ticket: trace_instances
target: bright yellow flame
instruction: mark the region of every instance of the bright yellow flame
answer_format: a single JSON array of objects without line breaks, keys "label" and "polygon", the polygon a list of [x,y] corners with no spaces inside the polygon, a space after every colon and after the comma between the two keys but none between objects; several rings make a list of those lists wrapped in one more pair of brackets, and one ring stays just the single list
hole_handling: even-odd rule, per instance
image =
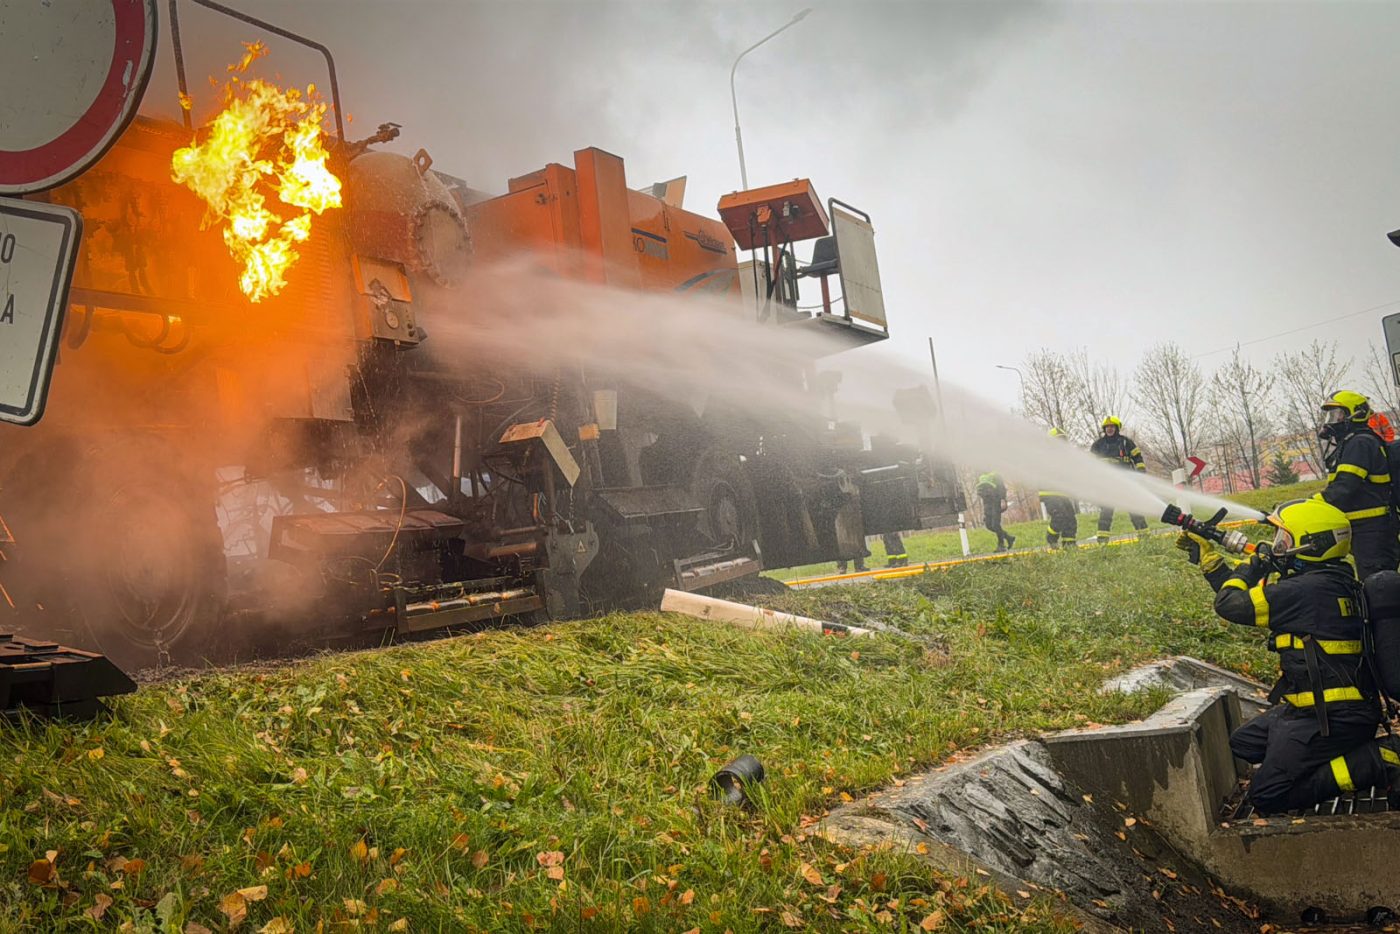
[{"label": "bright yellow flame", "polygon": [[[207,204],[206,226],[223,223],[223,238],[232,256],[241,264],[240,288],[254,303],[279,293],[286,286],[285,273],[298,257],[294,244],[306,242],[310,235],[313,215],[341,206],[341,181],[326,167],[329,155],[324,146],[321,123],[326,111],[325,103],[312,103],[296,89],[281,89],[258,80],[243,83],[235,80],[230,84],[228,106],[212,121],[206,141],[176,151],[172,159],[172,178],[197,193]],[[276,211],[268,206],[273,199],[282,206]]]}]

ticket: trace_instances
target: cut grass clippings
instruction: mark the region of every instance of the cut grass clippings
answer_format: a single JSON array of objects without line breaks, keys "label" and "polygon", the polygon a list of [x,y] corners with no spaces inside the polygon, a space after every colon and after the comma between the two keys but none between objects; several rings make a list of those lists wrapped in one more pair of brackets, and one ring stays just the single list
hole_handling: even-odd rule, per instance
[{"label": "cut grass clippings", "polygon": [[[1070,930],[1054,899],[1011,899],[973,880],[942,877],[911,856],[843,849],[816,839],[811,827],[828,808],[908,774],[1011,736],[1141,717],[1163,698],[1097,694],[1101,680],[1147,659],[1185,652],[1244,672],[1272,670],[1270,658],[1255,634],[1212,619],[1209,588],[1164,537],[1138,544],[962,567],[906,581],[782,595],[781,607],[844,622],[883,621],[917,637],[851,639],[751,632],[649,612],[307,660],[271,670],[212,673],[116,699],[111,718],[81,725],[24,720],[0,733],[0,930],[106,928],[129,922],[141,930],[314,930],[339,923],[389,930],[697,930],[817,929]],[[769,773],[752,812],[721,805],[705,789],[713,771],[741,752],[759,756]]]}]

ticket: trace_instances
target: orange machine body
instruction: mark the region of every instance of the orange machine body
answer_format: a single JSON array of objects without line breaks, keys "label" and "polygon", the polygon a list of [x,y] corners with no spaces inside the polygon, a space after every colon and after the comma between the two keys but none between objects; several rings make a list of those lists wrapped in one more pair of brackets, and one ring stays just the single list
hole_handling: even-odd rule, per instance
[{"label": "orange machine body", "polygon": [[593,147],[574,153],[574,168],[552,163],[535,172],[510,180],[508,194],[463,206],[477,260],[507,259],[527,252],[545,261],[557,274],[621,288],[739,296],[734,242],[721,222],[675,207],[656,197],[627,187],[623,159]]}]

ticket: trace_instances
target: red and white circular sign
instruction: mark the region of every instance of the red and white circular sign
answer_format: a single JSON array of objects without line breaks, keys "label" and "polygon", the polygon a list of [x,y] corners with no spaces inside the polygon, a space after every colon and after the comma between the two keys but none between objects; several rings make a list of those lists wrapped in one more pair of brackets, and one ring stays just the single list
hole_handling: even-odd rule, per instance
[{"label": "red and white circular sign", "polygon": [[98,160],[116,140],[136,113],[151,72],[157,38],[156,0],[0,0],[0,194],[22,194],[50,189],[74,177]]}]

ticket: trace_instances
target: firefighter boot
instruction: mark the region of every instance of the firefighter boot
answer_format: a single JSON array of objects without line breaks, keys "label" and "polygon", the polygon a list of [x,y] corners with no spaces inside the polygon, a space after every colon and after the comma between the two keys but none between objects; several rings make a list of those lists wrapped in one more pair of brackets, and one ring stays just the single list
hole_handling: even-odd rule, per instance
[{"label": "firefighter boot", "polygon": [[1320,768],[1310,783],[1314,786],[1311,795],[1298,788],[1300,800],[1293,805],[1300,808],[1342,794],[1373,788],[1390,791],[1393,805],[1395,792],[1400,789],[1400,750],[1396,737],[1389,736],[1368,742],[1346,754],[1335,758]]}]

